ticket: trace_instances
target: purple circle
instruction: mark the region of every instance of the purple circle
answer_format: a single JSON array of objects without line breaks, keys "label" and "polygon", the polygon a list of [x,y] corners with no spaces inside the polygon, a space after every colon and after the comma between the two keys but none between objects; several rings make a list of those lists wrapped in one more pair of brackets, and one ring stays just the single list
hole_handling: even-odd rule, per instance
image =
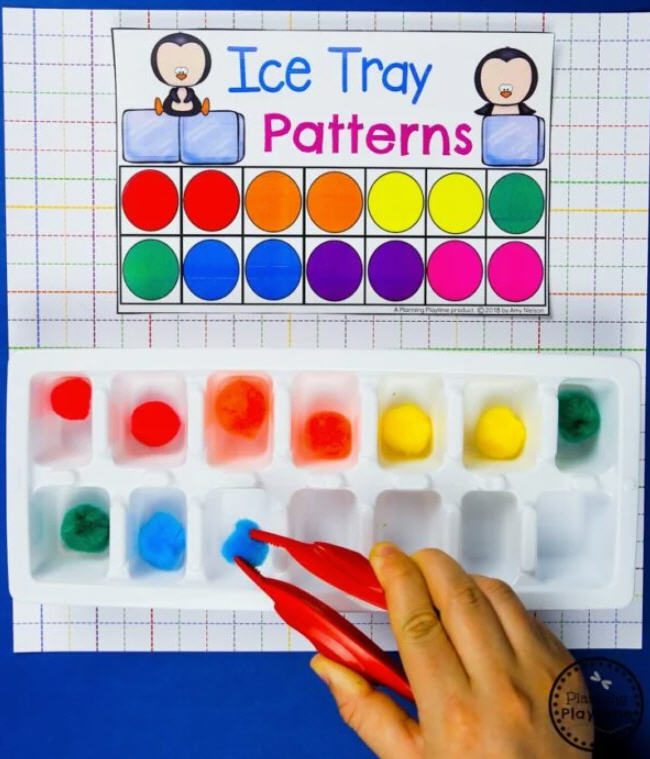
[{"label": "purple circle", "polygon": [[387,300],[397,302],[406,300],[414,295],[421,285],[424,278],[424,264],[422,258],[416,249],[409,243],[399,240],[392,240],[379,245],[371,256],[368,267],[368,278],[373,289],[378,295]]},{"label": "purple circle", "polygon": [[360,256],[353,246],[341,240],[329,240],[318,245],[312,252],[307,262],[306,269],[307,279],[314,292],[326,301],[337,302],[347,299],[355,293],[361,282],[363,274],[363,266]]}]

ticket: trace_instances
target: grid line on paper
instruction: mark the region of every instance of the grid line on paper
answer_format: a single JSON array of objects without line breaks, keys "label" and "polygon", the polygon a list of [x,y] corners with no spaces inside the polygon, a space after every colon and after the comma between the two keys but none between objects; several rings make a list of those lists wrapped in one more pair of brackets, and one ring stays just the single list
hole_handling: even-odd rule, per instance
[{"label": "grid line on paper", "polygon": [[95,166],[96,162],[95,153],[95,123],[113,123],[115,122],[96,121],[94,88],[95,84],[95,49],[94,26],[94,11],[90,10],[89,52],[90,56],[90,113],[91,181],[91,226],[92,248],[92,308],[93,328],[92,347],[96,347],[96,327],[95,323],[96,313],[96,270],[95,266],[96,260],[96,210],[108,208],[111,206],[100,206],[96,204]]},{"label": "grid line on paper", "polygon": [[[601,135],[600,131],[602,102],[597,98],[596,103],[595,157],[594,188],[594,196],[595,206],[599,211],[599,197],[600,159],[599,152]],[[598,247],[597,242],[600,228],[599,224],[600,220],[598,213],[593,213],[594,223],[593,230],[594,244],[593,291],[597,291],[597,283]],[[597,57],[596,76],[596,91],[600,92],[602,64],[601,56],[602,52],[601,45],[602,16],[598,15],[598,38],[596,44]],[[594,296],[592,308],[593,321],[592,328],[592,343],[596,346],[596,299]],[[591,626],[587,624],[587,647],[591,647]],[[620,213],[625,216],[626,208],[621,208]],[[588,611],[586,620],[590,621],[590,612]],[[610,212],[617,213],[612,209],[606,209]]]},{"label": "grid line on paper", "polygon": [[[625,62],[626,66],[624,90],[626,97],[629,93],[629,75],[627,69],[630,54],[629,45],[630,19],[628,14],[626,21]],[[627,156],[623,157],[623,188],[622,193],[623,205],[625,206],[627,194],[627,175],[628,165]],[[619,620],[618,610],[614,610],[614,648],[618,647],[618,633],[620,621]],[[623,341],[623,311],[624,305],[622,297],[619,307],[619,313],[621,320],[619,327],[619,343],[622,347]],[[621,266],[620,282],[622,291],[624,286],[625,246],[621,252],[622,257]],[[622,214],[621,221],[621,239],[625,239],[627,218]],[[629,109],[628,100],[624,99],[624,108],[623,119],[627,122]],[[628,142],[627,130],[623,132],[623,152],[626,153]]]},{"label": "grid line on paper", "polygon": [[35,31],[37,10],[32,10],[32,52],[34,64],[33,68],[32,77],[33,91],[32,95],[33,111],[33,143],[34,196],[36,204],[34,208],[34,229],[36,242],[35,252],[36,315],[37,322],[36,347],[40,346],[40,326],[38,322],[40,314],[40,298],[38,294],[40,287],[39,254],[39,212],[38,208],[39,190],[39,185],[38,178],[39,174],[38,151],[39,144],[37,123],[38,115],[38,85],[37,78],[36,57],[37,53]]},{"label": "grid line on paper", "polygon": [[[650,24],[646,15],[608,14],[606,23],[594,16],[546,14],[419,14],[184,11],[59,11],[5,9],[5,81],[15,83],[6,93],[18,96],[19,107],[5,123],[7,210],[7,244],[10,346],[14,350],[61,347],[287,347],[398,348],[618,355],[632,356],[644,364],[647,251],[648,125]],[[115,314],[115,231],[113,227],[115,158],[111,26],[166,28],[174,25],[189,28],[385,29],[389,28],[549,30],[556,34],[555,94],[553,98],[549,284],[551,317],[495,318],[350,315],[157,314],[128,316]],[[302,650],[307,644],[272,613],[200,612],[43,606],[14,603],[15,650]],[[537,613],[569,646],[639,647],[641,639],[642,533],[638,534],[636,598],[629,610]],[[386,648],[392,643],[384,614],[349,615]],[[639,519],[643,516],[643,492],[640,488]],[[62,110],[51,113],[53,98]]]},{"label": "grid line on paper", "polygon": [[[68,215],[65,211],[63,217],[63,242],[64,286],[67,291],[68,288],[68,240],[69,232]],[[64,152],[62,157],[63,165],[63,175],[67,175],[68,158],[65,150],[68,145],[67,130],[64,125],[62,132],[62,141]],[[64,341],[68,345],[69,330],[68,326],[69,312],[69,301],[66,293],[64,305],[64,317],[66,321],[64,331]],[[64,33],[61,38],[61,50],[63,58],[66,59],[66,37]],[[62,190],[63,202],[67,207],[67,197],[68,191],[67,182],[64,181]],[[64,122],[66,121],[67,109],[66,97],[62,104]],[[66,84],[65,67],[62,71],[62,85],[65,90]],[[65,32],[65,15],[62,15],[61,21]],[[94,265],[94,260],[90,265]]]}]

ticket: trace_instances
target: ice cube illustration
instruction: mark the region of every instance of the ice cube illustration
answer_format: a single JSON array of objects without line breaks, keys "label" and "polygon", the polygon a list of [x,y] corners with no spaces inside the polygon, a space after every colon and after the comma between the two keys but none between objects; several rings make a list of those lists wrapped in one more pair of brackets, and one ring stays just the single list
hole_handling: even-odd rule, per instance
[{"label": "ice cube illustration", "polygon": [[122,139],[124,160],[129,162],[164,163],[173,163],[179,160],[179,119],[165,114],[157,115],[153,109],[139,109],[124,111],[122,122]]},{"label": "ice cube illustration", "polygon": [[180,160],[187,164],[233,164],[242,160],[244,156],[244,119],[242,115],[233,111],[212,111],[206,115],[199,114],[191,117],[179,118],[180,126]]},{"label": "ice cube illustration", "polygon": [[545,124],[543,119],[535,115],[491,115],[484,117],[482,127],[482,160],[485,165],[492,166],[533,166],[543,162],[545,153]]}]

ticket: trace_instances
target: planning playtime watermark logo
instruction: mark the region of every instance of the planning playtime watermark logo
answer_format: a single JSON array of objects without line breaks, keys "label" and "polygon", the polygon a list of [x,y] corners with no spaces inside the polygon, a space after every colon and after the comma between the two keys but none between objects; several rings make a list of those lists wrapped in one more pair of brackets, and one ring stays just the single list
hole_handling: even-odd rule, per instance
[{"label": "planning playtime watermark logo", "polygon": [[570,744],[585,751],[590,752],[604,743],[614,746],[634,732],[640,724],[643,712],[643,694],[638,680],[628,668],[612,659],[601,657],[590,657],[575,662],[564,669],[555,680],[549,696],[549,711],[552,722],[559,734]]}]

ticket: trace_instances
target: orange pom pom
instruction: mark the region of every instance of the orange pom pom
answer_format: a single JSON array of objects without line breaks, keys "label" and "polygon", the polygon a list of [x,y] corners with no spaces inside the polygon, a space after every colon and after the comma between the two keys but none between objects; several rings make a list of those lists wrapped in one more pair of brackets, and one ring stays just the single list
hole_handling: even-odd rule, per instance
[{"label": "orange pom pom", "polygon": [[268,411],[268,405],[265,393],[259,388],[259,384],[244,378],[235,378],[225,383],[218,392],[215,399],[215,410],[218,423],[227,432],[249,438],[253,438],[258,434],[266,419]]}]

